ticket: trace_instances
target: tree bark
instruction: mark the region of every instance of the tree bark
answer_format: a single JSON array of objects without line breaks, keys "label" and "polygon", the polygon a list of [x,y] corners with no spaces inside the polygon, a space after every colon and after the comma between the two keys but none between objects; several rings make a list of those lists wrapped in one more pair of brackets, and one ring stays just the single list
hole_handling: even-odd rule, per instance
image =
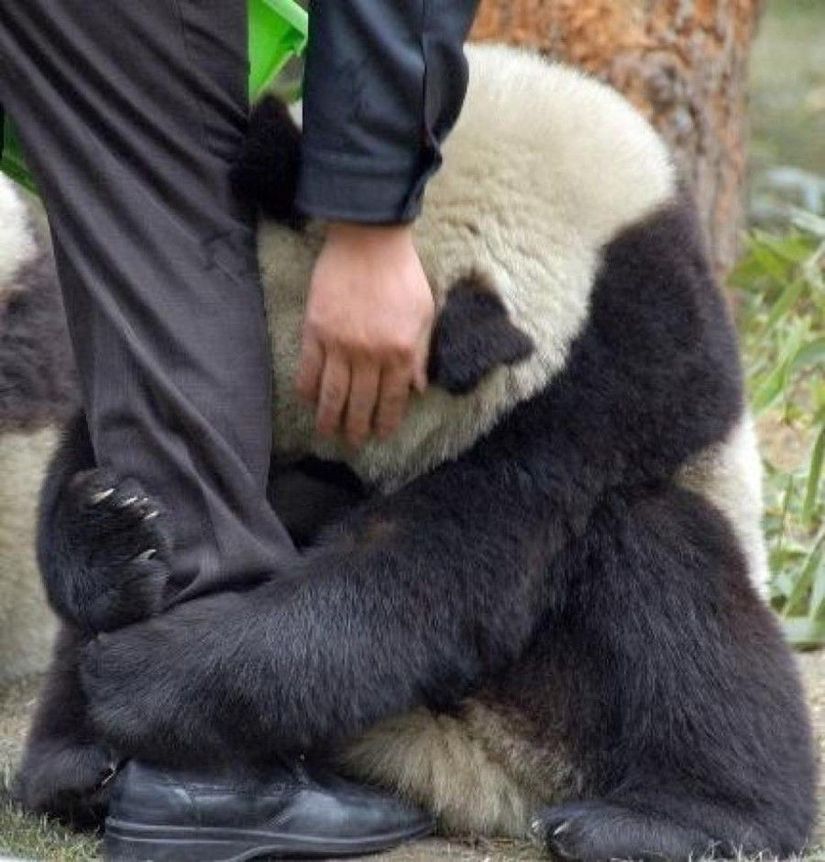
[{"label": "tree bark", "polygon": [[721,276],[730,270],[738,255],[744,218],[744,187],[746,168],[748,59],[762,0],[482,0],[473,38],[482,41],[501,41],[532,48],[583,67],[622,91],[651,120],[669,142],[685,176],[694,189],[716,269]]}]

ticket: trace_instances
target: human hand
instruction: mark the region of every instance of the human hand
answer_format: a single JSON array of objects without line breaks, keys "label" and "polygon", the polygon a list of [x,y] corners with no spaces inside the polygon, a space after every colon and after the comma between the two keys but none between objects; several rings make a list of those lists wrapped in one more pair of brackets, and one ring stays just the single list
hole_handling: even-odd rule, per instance
[{"label": "human hand", "polygon": [[380,440],[392,435],[404,417],[411,388],[425,390],[427,357],[434,314],[434,300],[413,243],[411,226],[376,226],[336,223],[329,226],[326,241],[313,273],[303,331],[302,350],[296,384],[299,394],[317,405],[316,426],[320,435],[331,436],[341,429],[350,444],[359,448],[373,432]]}]

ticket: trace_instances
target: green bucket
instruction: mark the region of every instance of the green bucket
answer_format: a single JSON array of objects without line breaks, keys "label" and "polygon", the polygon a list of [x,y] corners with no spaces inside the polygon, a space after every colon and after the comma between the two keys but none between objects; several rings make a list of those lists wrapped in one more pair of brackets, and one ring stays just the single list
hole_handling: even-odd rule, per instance
[{"label": "green bucket", "polygon": [[[249,38],[249,61],[250,65],[249,92],[253,101],[268,87],[290,59],[301,56],[306,46],[308,31],[308,14],[293,0],[248,0]],[[35,185],[27,169],[15,129],[0,107],[0,169],[25,188],[36,193]]]}]

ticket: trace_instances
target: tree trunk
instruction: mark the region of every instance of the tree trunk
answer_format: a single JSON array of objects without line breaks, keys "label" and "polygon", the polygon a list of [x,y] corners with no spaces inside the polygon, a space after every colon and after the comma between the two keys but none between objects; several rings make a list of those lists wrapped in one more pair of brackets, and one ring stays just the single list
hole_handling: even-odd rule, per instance
[{"label": "tree trunk", "polygon": [[744,218],[747,124],[747,61],[759,14],[760,0],[482,0],[473,36],[476,40],[501,41],[537,49],[550,56],[575,63],[614,85],[651,119],[673,148],[686,178],[692,183],[718,273],[727,273],[737,257]]}]

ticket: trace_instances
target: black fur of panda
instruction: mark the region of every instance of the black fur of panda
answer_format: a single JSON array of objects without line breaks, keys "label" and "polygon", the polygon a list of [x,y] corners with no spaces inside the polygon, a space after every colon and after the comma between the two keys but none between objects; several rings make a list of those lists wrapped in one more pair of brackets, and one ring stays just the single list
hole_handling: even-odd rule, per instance
[{"label": "black fur of panda", "polygon": [[[190,602],[87,646],[80,666],[100,742],[120,753],[168,763],[259,768],[281,751],[329,746],[354,774],[393,787],[440,814],[445,830],[539,836],[555,854],[575,860],[801,851],[813,822],[814,765],[810,730],[791,655],[758,591],[764,586],[764,552],[759,535],[758,460],[743,397],[735,334],[708,267],[694,211],[657,136],[617,94],[577,73],[507,49],[471,49],[472,81],[464,113],[445,150],[445,169],[433,180],[417,241],[441,311],[432,347],[432,383],[396,437],[353,454],[313,437],[310,415],[294,401],[291,388],[306,285],[322,239],[320,226],[302,223],[283,198],[267,204],[286,223],[261,228],[261,258],[271,315],[277,384],[276,443],[280,460],[318,458],[344,461],[369,492],[362,502],[324,510],[317,525],[302,525],[309,543],[293,580]],[[285,113],[270,106],[259,110],[252,132],[271,135]],[[56,477],[82,447],[75,440],[55,466]]]}]

